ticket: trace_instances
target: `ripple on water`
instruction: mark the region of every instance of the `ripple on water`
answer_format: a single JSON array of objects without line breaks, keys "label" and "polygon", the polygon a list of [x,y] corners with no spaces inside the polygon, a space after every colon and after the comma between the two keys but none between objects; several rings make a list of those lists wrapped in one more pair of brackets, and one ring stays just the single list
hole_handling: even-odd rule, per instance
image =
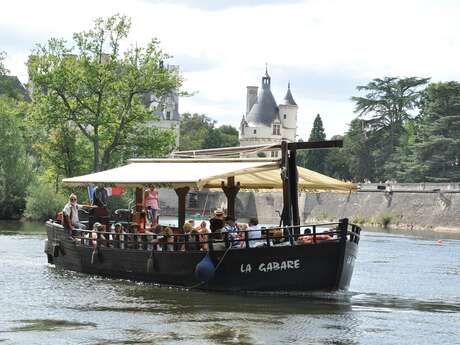
[{"label": "ripple on water", "polygon": [[83,322],[51,319],[35,319],[31,320],[21,320],[13,321],[24,325],[10,328],[10,332],[18,332],[41,331],[52,331],[62,329],[80,329],[90,327],[96,328],[98,326],[94,323],[90,322],[81,323]]}]

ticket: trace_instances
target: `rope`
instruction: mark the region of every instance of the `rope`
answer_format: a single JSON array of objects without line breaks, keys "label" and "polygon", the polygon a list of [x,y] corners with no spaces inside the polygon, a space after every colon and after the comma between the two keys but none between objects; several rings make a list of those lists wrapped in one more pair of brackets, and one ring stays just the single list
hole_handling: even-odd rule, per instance
[{"label": "rope", "polygon": [[206,210],[207,203],[209,194],[209,189],[208,192],[207,192],[205,201],[203,209],[201,215],[201,219],[205,218],[204,217],[204,214]]}]

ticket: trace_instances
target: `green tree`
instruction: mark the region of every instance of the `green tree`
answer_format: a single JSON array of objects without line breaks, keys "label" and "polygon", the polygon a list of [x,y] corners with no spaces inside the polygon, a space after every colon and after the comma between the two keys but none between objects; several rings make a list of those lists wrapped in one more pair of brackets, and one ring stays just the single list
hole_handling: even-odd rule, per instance
[{"label": "green tree", "polygon": [[26,151],[23,134],[20,129],[20,125],[23,107],[21,105],[20,100],[3,96],[0,96],[0,136],[2,140],[0,147],[0,219],[19,218],[25,206],[26,189],[31,178],[30,161]]},{"label": "green tree", "polygon": [[204,143],[209,133],[214,127],[215,121],[203,114],[195,114],[185,113],[181,115],[180,130],[180,139],[179,150],[190,150],[201,149],[204,147]]},{"label": "green tree", "polygon": [[358,90],[367,92],[366,97],[351,97],[356,104],[355,111],[360,117],[365,118],[367,123],[373,130],[377,131],[384,130],[389,132],[389,141],[390,151],[392,151],[397,141],[397,137],[401,132],[404,122],[411,118],[410,111],[414,110],[419,104],[422,93],[421,87],[428,82],[430,78],[422,78],[412,77],[406,78],[386,77],[382,79],[377,78],[366,85],[357,87]]},{"label": "green tree", "polygon": [[[37,46],[28,62],[29,75],[33,86],[33,110],[30,117],[33,124],[55,128],[62,128],[67,123],[76,128],[79,132],[92,147],[92,170],[97,171],[111,167],[115,163],[114,158],[123,156],[121,151],[132,145],[129,141],[142,123],[155,119],[152,111],[145,106],[144,95],[152,93],[159,97],[174,89],[180,88],[181,78],[175,70],[163,67],[163,60],[169,57],[159,48],[158,40],[152,39],[145,48],[131,47],[122,53],[121,48],[129,33],[131,22],[126,16],[116,15],[106,19],[98,18],[93,28],[73,35],[73,49],[65,40],[52,38],[46,44]],[[151,152],[162,151],[170,143],[159,140],[153,141],[145,140],[136,143],[147,146],[156,144],[150,147]]]},{"label": "green tree", "polygon": [[430,84],[427,88],[425,92],[420,120],[420,125],[413,144],[409,147],[412,159],[406,167],[405,171],[406,177],[415,180],[420,180],[438,182],[456,182],[460,181],[460,83],[452,81],[452,82]]},{"label": "green tree", "polygon": [[374,179],[374,160],[371,152],[372,144],[369,140],[364,121],[359,119],[354,119],[351,123],[349,129],[344,138],[343,152],[347,160],[351,176],[356,181],[362,181],[365,179]]},{"label": "green tree", "polygon": [[400,141],[406,133],[405,128],[405,124],[413,119],[420,104],[423,87],[430,79],[413,77],[406,78],[386,77],[382,79],[378,78],[374,79],[366,85],[357,87],[357,90],[366,92],[365,97],[351,97],[355,104],[355,111],[364,122],[367,132],[368,142],[371,147],[374,163],[374,175],[376,179],[385,179],[394,177],[394,170],[386,166],[392,161],[398,160],[397,156],[402,151],[397,149],[402,143]]},{"label": "green tree", "polygon": [[[297,164],[309,169],[319,172],[324,173],[325,171],[325,163],[327,159],[328,150],[303,150],[298,153],[297,158]],[[309,141],[322,141],[326,140],[326,136],[321,117],[317,114],[309,137]]]},{"label": "green tree", "polygon": [[[343,147],[342,148],[334,149],[328,150],[327,157],[324,167],[324,173],[329,176],[344,180],[352,180],[352,175],[350,171],[349,157]],[[336,135],[331,138],[331,140],[345,140],[344,136]]]},{"label": "green tree", "polygon": [[238,131],[235,127],[228,125],[223,125],[217,128],[211,128],[208,132],[203,144],[203,148],[213,148],[228,147],[239,146],[239,135]]}]

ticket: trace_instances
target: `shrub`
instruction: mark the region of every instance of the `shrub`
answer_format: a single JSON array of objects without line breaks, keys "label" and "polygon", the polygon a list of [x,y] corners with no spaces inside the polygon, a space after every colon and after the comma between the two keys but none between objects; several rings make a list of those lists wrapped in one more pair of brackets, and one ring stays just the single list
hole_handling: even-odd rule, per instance
[{"label": "shrub", "polygon": [[368,223],[368,219],[365,216],[358,214],[354,216],[353,216],[351,220],[351,223],[361,225],[367,223]]},{"label": "shrub", "polygon": [[43,221],[54,217],[56,212],[63,208],[67,201],[67,196],[60,193],[55,193],[53,186],[47,182],[39,181],[30,185],[27,191],[26,204],[26,208],[24,213],[24,217],[29,220]]},{"label": "shrub", "polygon": [[392,216],[388,214],[381,214],[378,220],[378,224],[382,226],[386,229],[387,229],[392,220]]}]

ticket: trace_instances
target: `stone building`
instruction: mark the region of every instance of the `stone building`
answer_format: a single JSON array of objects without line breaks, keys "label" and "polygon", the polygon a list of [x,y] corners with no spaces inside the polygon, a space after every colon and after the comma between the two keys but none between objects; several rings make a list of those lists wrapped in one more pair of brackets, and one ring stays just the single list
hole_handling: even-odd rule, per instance
[{"label": "stone building", "polygon": [[[267,71],[263,77],[260,90],[257,86],[247,86],[246,113],[243,117],[240,126],[240,145],[243,146],[265,144],[278,143],[284,139],[292,142],[296,141],[297,117],[298,107],[292,95],[290,88],[290,83],[288,83],[288,88],[285,96],[280,104],[277,104],[271,90],[271,78]],[[269,154],[273,157],[278,157],[278,151],[274,151]]]}]

